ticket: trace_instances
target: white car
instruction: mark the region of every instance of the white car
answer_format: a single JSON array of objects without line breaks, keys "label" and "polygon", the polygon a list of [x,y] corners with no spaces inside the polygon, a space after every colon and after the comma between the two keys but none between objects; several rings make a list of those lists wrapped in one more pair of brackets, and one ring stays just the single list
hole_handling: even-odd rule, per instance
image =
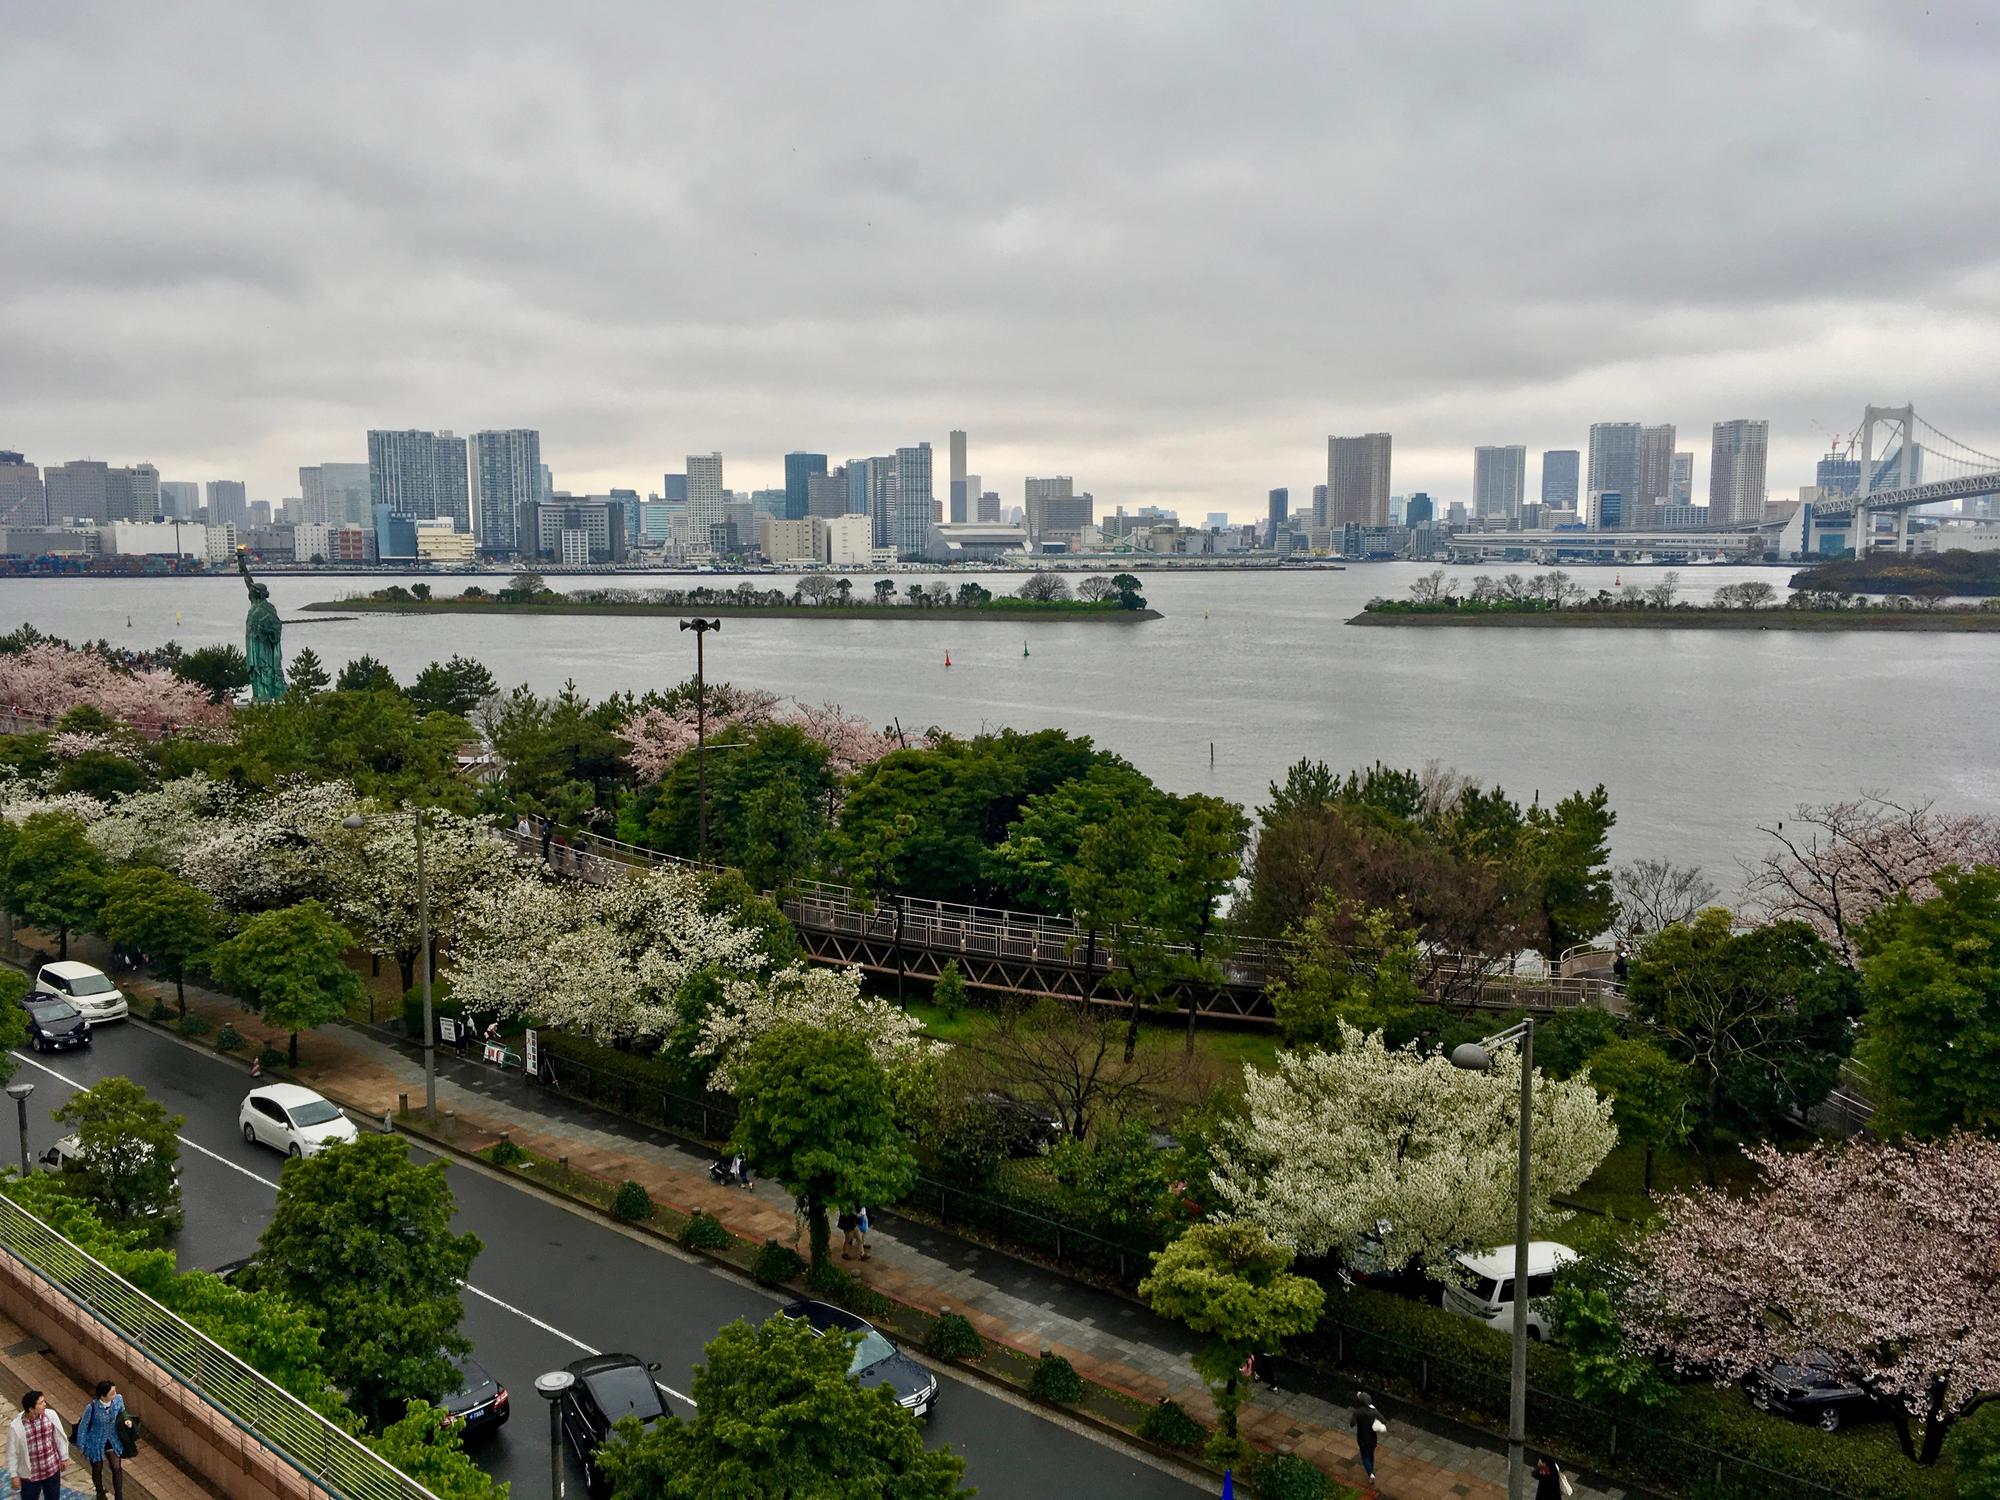
[{"label": "white car", "polygon": [[33,988],[36,993],[53,995],[70,1003],[92,1024],[128,1019],[129,1006],[126,998],[115,984],[99,969],[81,962],[63,961],[43,965],[37,974]]},{"label": "white car", "polygon": [[[1461,1254],[1455,1257],[1463,1281],[1445,1287],[1442,1304],[1447,1311],[1481,1320],[1503,1332],[1511,1332],[1515,1292],[1514,1284],[1515,1248],[1509,1245],[1479,1254]],[[1556,1273],[1579,1257],[1576,1251],[1557,1242],[1533,1241],[1529,1242],[1527,1334],[1536,1342],[1545,1338],[1544,1300],[1553,1293]]]},{"label": "white car", "polygon": [[238,1118],[246,1143],[264,1144],[294,1157],[314,1156],[329,1146],[353,1141],[358,1136],[356,1126],[341,1110],[316,1092],[298,1085],[279,1083],[253,1089],[244,1100]]}]

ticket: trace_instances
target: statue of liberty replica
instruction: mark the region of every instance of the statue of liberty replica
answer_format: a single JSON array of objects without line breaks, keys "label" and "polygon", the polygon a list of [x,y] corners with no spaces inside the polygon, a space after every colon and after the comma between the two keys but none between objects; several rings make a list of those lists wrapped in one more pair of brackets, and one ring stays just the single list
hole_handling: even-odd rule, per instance
[{"label": "statue of liberty replica", "polygon": [[285,690],[281,644],[281,623],[276,608],[270,601],[268,588],[251,577],[247,559],[247,549],[239,548],[237,561],[251,601],[246,621],[245,656],[248,664],[253,702],[271,702],[283,697]]}]

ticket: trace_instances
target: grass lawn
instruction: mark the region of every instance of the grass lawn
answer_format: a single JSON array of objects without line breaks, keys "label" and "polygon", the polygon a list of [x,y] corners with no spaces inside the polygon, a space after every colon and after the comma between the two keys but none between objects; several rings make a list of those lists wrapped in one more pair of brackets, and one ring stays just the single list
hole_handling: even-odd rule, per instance
[{"label": "grass lawn", "polygon": [[[1246,1062],[1265,1068],[1273,1067],[1279,1049],[1276,1030],[1225,1029],[1204,1024],[1197,1027],[1194,1044],[1197,1054],[1227,1068],[1233,1074]],[[923,1022],[927,1035],[950,1044],[976,1046],[1000,1024],[998,1010],[972,1003],[952,1015],[926,1000],[909,1002],[908,1011]],[[1185,1049],[1185,1021],[1162,1014],[1142,1020],[1139,1048],[1142,1052],[1182,1054]],[[1117,1014],[1106,1010],[1107,1018]]]},{"label": "grass lawn", "polygon": [[[1644,1190],[1644,1150],[1635,1144],[1617,1146],[1573,1198],[1587,1206],[1629,1218],[1645,1219],[1657,1215],[1657,1208]],[[1692,1150],[1683,1148],[1655,1153],[1653,1177],[1654,1196],[1697,1188],[1708,1183],[1702,1158]],[[1756,1169],[1736,1148],[1727,1145],[1718,1152],[1716,1163],[1718,1185],[1733,1189],[1749,1188],[1757,1179]]]}]

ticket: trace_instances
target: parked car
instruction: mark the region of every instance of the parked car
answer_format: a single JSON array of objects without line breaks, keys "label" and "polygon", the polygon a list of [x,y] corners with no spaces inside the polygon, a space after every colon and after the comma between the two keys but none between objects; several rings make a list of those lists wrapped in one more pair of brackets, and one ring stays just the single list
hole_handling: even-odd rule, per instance
[{"label": "parked car", "polygon": [[446,1424],[463,1424],[463,1438],[467,1443],[479,1437],[489,1436],[508,1421],[510,1414],[509,1393],[473,1356],[465,1355],[453,1361],[460,1377],[457,1387],[445,1395],[440,1404],[446,1414]]},{"label": "parked car", "polygon": [[88,1047],[90,1043],[90,1022],[68,1001],[47,993],[32,993],[22,998],[22,1003],[29,1016],[28,1030],[31,1049],[38,1052],[70,1050]]},{"label": "parked car", "polygon": [[782,1315],[807,1322],[820,1336],[832,1331],[855,1332],[861,1336],[849,1369],[865,1387],[886,1385],[893,1391],[899,1404],[921,1420],[927,1418],[935,1408],[939,1386],[936,1376],[905,1354],[867,1321],[841,1308],[816,1300],[806,1299],[790,1303],[782,1309]]},{"label": "parked car", "polygon": [[1055,1111],[1000,1090],[990,1090],[976,1096],[993,1121],[993,1138],[1008,1157],[1021,1158],[1042,1154],[1062,1139],[1065,1133],[1062,1119]]},{"label": "parked car", "polygon": [[1408,1259],[1396,1260],[1385,1246],[1393,1227],[1389,1220],[1380,1219],[1373,1230],[1365,1232],[1351,1251],[1343,1256],[1337,1273],[1343,1284],[1363,1286],[1434,1306],[1441,1303],[1443,1286],[1419,1261]]},{"label": "parked car", "polygon": [[246,1143],[267,1145],[294,1157],[313,1156],[329,1146],[353,1141],[358,1134],[354,1123],[336,1106],[312,1090],[297,1085],[281,1083],[254,1088],[246,1097],[239,1112],[239,1123]]},{"label": "parked car", "polygon": [[[1481,1320],[1503,1331],[1511,1331],[1515,1293],[1514,1282],[1515,1248],[1508,1246],[1476,1254],[1463,1253],[1455,1257],[1462,1281],[1446,1286],[1441,1304],[1449,1311]],[[1547,1336],[1543,1302],[1553,1291],[1557,1271],[1579,1258],[1576,1251],[1557,1242],[1535,1241],[1529,1244],[1528,1304],[1527,1331],[1530,1338],[1539,1341]]]},{"label": "parked car", "polygon": [[620,1419],[631,1415],[647,1426],[663,1419],[667,1412],[652,1374],[659,1369],[658,1363],[643,1363],[631,1354],[606,1353],[575,1361],[566,1367],[575,1380],[559,1402],[562,1430],[583,1467],[586,1492],[597,1500],[609,1494],[610,1484],[596,1464],[596,1455]]},{"label": "parked car", "polygon": [[128,1019],[130,1005],[122,992],[102,971],[88,964],[71,961],[43,964],[36,976],[32,991],[68,1001],[93,1024]]},{"label": "parked car", "polygon": [[1753,1372],[1744,1382],[1755,1407],[1799,1422],[1812,1424],[1827,1432],[1885,1415],[1885,1404],[1864,1389],[1836,1357],[1822,1351],[1807,1351],[1792,1361],[1772,1363]]}]

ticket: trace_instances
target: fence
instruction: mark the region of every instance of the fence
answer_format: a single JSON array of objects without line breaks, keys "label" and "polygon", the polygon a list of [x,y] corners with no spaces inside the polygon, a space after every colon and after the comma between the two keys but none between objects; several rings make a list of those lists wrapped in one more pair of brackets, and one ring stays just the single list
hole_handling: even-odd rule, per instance
[{"label": "fence", "polygon": [[350,1434],[305,1405],[8,1198],[0,1197],[0,1248],[63,1297],[80,1306],[193,1393],[237,1430],[245,1433],[306,1481],[339,1500],[438,1500],[432,1491],[406,1476]]}]

